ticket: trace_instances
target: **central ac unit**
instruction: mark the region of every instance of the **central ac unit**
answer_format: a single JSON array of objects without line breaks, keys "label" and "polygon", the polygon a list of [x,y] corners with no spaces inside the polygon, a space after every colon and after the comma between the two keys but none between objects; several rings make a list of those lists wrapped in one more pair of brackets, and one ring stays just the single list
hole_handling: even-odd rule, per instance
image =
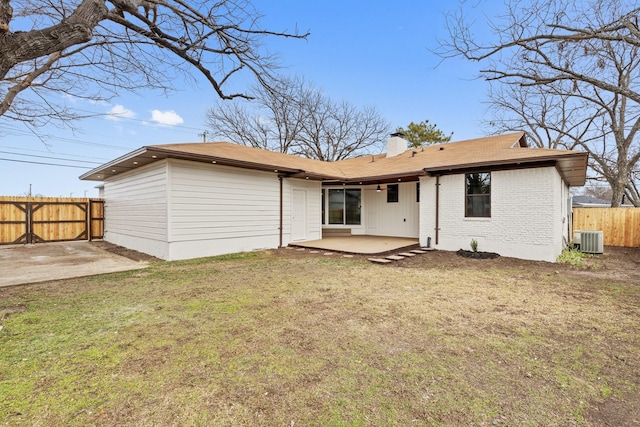
[{"label": "central ac unit", "polygon": [[603,231],[586,231],[582,230],[580,233],[580,250],[585,253],[602,254],[603,252]]}]

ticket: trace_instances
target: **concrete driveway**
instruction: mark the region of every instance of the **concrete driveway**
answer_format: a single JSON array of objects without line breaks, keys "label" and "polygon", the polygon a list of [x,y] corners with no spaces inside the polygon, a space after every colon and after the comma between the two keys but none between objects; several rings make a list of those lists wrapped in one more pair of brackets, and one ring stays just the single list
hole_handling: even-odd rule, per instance
[{"label": "concrete driveway", "polygon": [[20,245],[0,246],[0,287],[41,282],[46,281],[147,268],[148,264],[144,262],[139,262],[105,251],[86,241],[66,242],[42,243],[31,245]]}]

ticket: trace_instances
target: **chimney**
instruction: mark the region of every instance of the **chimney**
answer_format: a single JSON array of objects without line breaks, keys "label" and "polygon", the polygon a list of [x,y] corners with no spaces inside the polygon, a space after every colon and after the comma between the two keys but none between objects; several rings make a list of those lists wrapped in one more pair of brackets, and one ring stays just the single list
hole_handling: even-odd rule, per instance
[{"label": "chimney", "polygon": [[386,156],[387,158],[396,156],[404,152],[408,149],[408,141],[404,139],[404,134],[399,132],[397,133],[392,133],[387,141],[387,152]]}]

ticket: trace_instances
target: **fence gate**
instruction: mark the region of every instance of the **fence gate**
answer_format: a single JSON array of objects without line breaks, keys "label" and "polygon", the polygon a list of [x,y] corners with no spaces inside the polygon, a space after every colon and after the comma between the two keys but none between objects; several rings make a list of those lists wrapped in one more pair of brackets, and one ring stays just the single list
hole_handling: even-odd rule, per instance
[{"label": "fence gate", "polygon": [[104,201],[93,199],[72,199],[1,197],[0,202],[0,244],[33,243],[78,240],[91,240],[103,237],[104,214]]}]

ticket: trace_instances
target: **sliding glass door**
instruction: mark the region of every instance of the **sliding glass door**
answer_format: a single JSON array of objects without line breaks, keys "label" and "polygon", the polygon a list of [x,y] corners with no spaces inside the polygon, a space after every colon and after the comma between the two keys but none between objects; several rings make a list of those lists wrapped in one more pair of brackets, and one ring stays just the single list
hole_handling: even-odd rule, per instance
[{"label": "sliding glass door", "polygon": [[328,223],[332,225],[361,225],[361,189],[328,189]]}]

